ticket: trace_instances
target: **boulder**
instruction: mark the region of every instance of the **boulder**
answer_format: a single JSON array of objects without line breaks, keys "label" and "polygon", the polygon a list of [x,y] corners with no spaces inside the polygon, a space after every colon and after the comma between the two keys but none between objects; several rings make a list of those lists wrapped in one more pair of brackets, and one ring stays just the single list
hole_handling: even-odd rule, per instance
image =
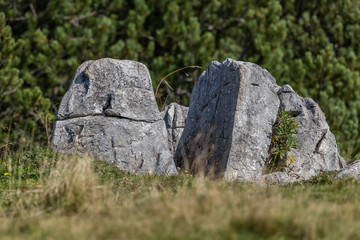
[{"label": "boulder", "polygon": [[349,177],[353,177],[360,180],[360,160],[357,160],[348,165],[342,169],[341,170],[336,177],[337,178]]},{"label": "boulder", "polygon": [[[330,131],[324,115],[318,105],[312,99],[299,97],[289,85],[281,87],[277,85],[275,80],[269,72],[255,64],[227,59],[223,63],[212,62],[206,71],[202,73],[192,92],[190,106],[185,128],[176,152],[176,162],[178,166],[208,175],[218,177],[223,177],[229,180],[238,180],[266,182],[274,182],[282,184],[307,179],[323,171],[339,170],[347,164],[340,155],[334,135]],[[299,147],[289,152],[288,156],[293,155],[296,161],[291,164],[286,164],[277,171],[268,174],[265,164],[269,159],[270,145],[273,133],[273,125],[280,110],[284,110],[290,113],[299,123],[297,138],[299,142]]]},{"label": "boulder", "polygon": [[156,103],[149,72],[144,64],[133,61],[104,58],[94,61],[86,61],[75,71],[70,87],[61,102],[54,126],[51,144],[53,149],[65,153],[71,153],[88,154],[102,160],[116,164],[120,169],[132,173],[147,173],[172,175],[177,173],[173,158],[168,145],[168,139],[166,127]]},{"label": "boulder", "polygon": [[185,121],[188,114],[188,107],[183,106],[176,103],[170,103],[165,109],[163,113],[164,115],[164,119],[166,126],[168,134],[168,140],[170,147],[170,149],[174,156],[185,126]]},{"label": "boulder", "polygon": [[223,63],[213,61],[205,72],[203,72],[196,83],[191,96],[190,106],[185,128],[177,150],[176,161],[180,167],[216,177],[224,177],[229,180],[241,180],[252,181],[256,180],[261,176],[267,157],[272,134],[272,126],[275,122],[280,103],[276,90],[276,80],[265,70],[254,64],[235,61],[227,58]]}]

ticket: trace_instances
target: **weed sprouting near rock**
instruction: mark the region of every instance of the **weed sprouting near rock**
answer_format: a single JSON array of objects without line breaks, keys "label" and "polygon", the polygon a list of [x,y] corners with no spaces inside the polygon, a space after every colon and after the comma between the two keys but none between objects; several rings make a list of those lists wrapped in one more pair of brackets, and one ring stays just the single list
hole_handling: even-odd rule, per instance
[{"label": "weed sprouting near rock", "polygon": [[299,122],[294,118],[292,117],[290,113],[282,110],[278,114],[277,119],[273,127],[273,134],[271,142],[269,154],[269,158],[267,162],[267,167],[270,173],[277,169],[280,170],[286,165],[290,165],[297,160],[291,155],[288,153],[293,149],[298,149],[298,141],[296,137],[298,133]]}]

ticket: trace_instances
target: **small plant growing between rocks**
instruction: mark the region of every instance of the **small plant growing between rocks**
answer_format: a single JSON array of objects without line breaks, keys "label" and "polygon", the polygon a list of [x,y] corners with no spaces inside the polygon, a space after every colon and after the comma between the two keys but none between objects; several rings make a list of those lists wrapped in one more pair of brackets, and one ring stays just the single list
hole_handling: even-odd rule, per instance
[{"label": "small plant growing between rocks", "polygon": [[273,127],[273,134],[269,151],[269,157],[266,166],[267,171],[270,173],[276,170],[283,170],[286,165],[290,165],[295,162],[294,156],[287,154],[293,149],[298,149],[298,141],[296,137],[298,133],[297,129],[299,126],[299,122],[292,117],[290,113],[282,110],[278,114],[277,119]]}]

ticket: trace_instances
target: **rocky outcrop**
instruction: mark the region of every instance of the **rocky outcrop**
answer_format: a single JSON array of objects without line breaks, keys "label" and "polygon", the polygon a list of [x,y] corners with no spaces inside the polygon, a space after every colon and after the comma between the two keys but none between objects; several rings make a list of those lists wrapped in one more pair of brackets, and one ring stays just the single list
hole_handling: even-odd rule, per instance
[{"label": "rocky outcrop", "polygon": [[349,177],[353,177],[360,180],[360,160],[357,160],[348,165],[341,170],[336,177],[337,178]]},{"label": "rocky outcrop", "polygon": [[[177,174],[175,163],[178,167],[211,177],[265,183],[277,183],[282,184],[307,179],[323,171],[342,170],[338,176],[352,175],[359,178],[360,163],[356,162],[345,168],[346,162],[340,156],[334,135],[330,131],[324,115],[318,105],[311,98],[301,98],[288,84],[282,87],[278,86],[273,76],[266,70],[255,64],[227,59],[222,63],[214,61],[200,77],[194,87],[189,108],[173,103],[168,106],[162,113],[158,111],[148,70],[143,64],[134,61],[107,59],[84,62],[76,71],[71,84],[60,105],[53,131],[52,146],[58,152],[87,154],[115,164],[122,170],[132,173]],[[291,114],[299,123],[297,138],[299,147],[290,151],[287,156],[293,156],[295,161],[290,164],[283,160],[280,166],[270,173],[266,166],[273,151],[271,143],[276,120],[280,110],[284,110]]]},{"label": "rocky outcrop", "polygon": [[[224,177],[229,180],[266,181],[284,184],[290,182],[308,179],[322,171],[339,170],[346,165],[345,161],[340,157],[335,138],[329,128],[324,115],[318,105],[312,99],[299,97],[288,84],[280,88],[270,73],[254,64],[227,59],[223,63],[212,62],[208,68],[200,77],[193,90],[188,116],[184,132],[178,147],[176,156],[178,165],[199,172],[218,177]],[[282,167],[280,172],[264,173],[273,131],[272,127],[280,110],[284,110],[290,113],[299,123],[298,135],[299,147],[288,154],[295,157],[295,162]]]},{"label": "rocky outcrop", "polygon": [[183,106],[176,103],[172,103],[166,107],[163,113],[164,115],[164,119],[168,133],[168,140],[170,147],[170,149],[174,156],[181,137],[185,126],[185,121],[188,114],[188,107]]},{"label": "rocky outcrop", "polygon": [[276,80],[265,70],[254,64],[238,62],[227,58],[222,64],[218,62],[212,62],[206,71],[201,75],[192,92],[190,106],[185,128],[177,152],[177,161],[180,166],[197,172],[202,171],[207,175],[212,175],[216,177],[224,177],[230,180],[240,179],[238,180],[254,181],[260,177],[266,161],[272,133],[272,126],[275,122],[280,103],[276,91]]},{"label": "rocky outcrop", "polygon": [[166,127],[156,103],[149,73],[145,65],[137,62],[125,60],[116,60],[106,58],[94,61],[88,61],[82,64],[76,71],[69,89],[62,100],[53,129],[52,148],[60,152],[87,154],[115,164],[121,169],[133,173],[144,173],[165,174],[169,175],[177,173],[171,153],[168,146],[168,139]]}]

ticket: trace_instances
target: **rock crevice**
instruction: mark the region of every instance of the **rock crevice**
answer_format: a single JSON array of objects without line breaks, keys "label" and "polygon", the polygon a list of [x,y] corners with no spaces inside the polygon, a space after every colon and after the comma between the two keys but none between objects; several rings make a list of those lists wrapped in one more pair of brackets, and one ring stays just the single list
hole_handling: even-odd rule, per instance
[{"label": "rock crevice", "polygon": [[159,121],[163,121],[161,118],[152,120],[144,119],[136,119],[120,116],[122,115],[117,116],[109,115],[105,113],[92,114],[86,115],[73,115],[64,119],[56,119],[56,121],[65,121],[71,119],[81,118],[86,117],[91,117],[100,116],[112,118],[122,119],[126,119],[130,121],[142,122],[147,123],[153,123]]}]

